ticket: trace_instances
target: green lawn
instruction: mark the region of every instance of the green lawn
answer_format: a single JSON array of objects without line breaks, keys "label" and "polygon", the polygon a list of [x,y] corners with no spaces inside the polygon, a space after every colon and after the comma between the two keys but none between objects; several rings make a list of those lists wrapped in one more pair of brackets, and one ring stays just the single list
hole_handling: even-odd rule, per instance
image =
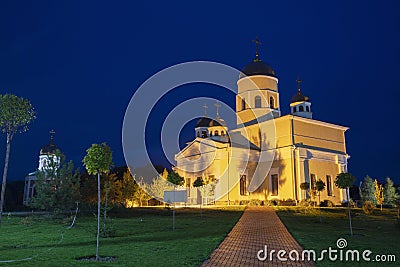
[{"label": "green lawn", "polygon": [[0,231],[0,261],[9,260],[22,260],[26,258],[32,258],[31,260],[19,261],[12,263],[0,263],[0,265],[9,266],[197,266],[202,263],[230,231],[242,214],[244,207],[221,208],[205,209],[202,216],[199,209],[177,209],[176,214],[176,230],[172,232],[172,211],[161,208],[152,208],[134,209],[115,212],[111,215],[116,229],[116,237],[112,238],[101,239],[100,256],[113,256],[118,257],[117,261],[104,263],[75,261],[76,258],[95,254],[95,242],[96,220],[94,216],[79,214],[75,227],[67,230],[67,224],[62,222],[43,217],[14,217],[5,215]]},{"label": "green lawn", "polygon": [[396,223],[396,210],[375,210],[373,215],[365,215],[361,209],[353,209],[353,226],[354,236],[350,237],[349,225],[349,221],[345,214],[348,209],[342,208],[322,208],[322,223],[320,223],[318,210],[305,213],[305,209],[301,207],[277,207],[276,210],[279,216],[292,234],[305,249],[312,249],[318,252],[329,247],[333,249],[337,249],[336,242],[339,238],[345,238],[347,241],[347,247],[342,251],[358,249],[361,252],[367,249],[373,252],[370,257],[372,259],[378,254],[391,254],[396,255],[396,263],[370,262],[368,265],[366,261],[354,262],[332,262],[327,259],[321,262],[317,262],[318,266],[400,266],[400,228]]}]

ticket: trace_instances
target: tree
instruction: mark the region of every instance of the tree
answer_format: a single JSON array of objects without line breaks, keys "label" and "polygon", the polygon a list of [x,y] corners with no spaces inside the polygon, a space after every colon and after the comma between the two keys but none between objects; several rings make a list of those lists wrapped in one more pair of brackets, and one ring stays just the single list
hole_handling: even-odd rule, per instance
[{"label": "tree", "polygon": [[180,186],[184,184],[184,178],[182,177],[177,173],[172,171],[172,172],[169,173],[167,177],[167,181],[168,181],[173,184],[176,185]]},{"label": "tree", "polygon": [[122,186],[122,199],[124,203],[123,203],[125,207],[132,207],[133,203],[135,199],[134,195],[136,191],[137,187],[134,178],[131,174],[129,169],[126,169],[126,170],[123,175]]},{"label": "tree", "polygon": [[134,199],[138,204],[140,207],[143,206],[143,203],[146,202],[152,198],[145,190],[146,186],[143,182],[139,182],[141,183],[136,183],[135,186]]},{"label": "tree", "polygon": [[6,152],[2,184],[0,200],[0,224],[1,226],[6,184],[10,153],[11,143],[14,136],[18,133],[22,133],[28,131],[28,126],[36,117],[36,113],[33,107],[29,101],[23,98],[10,94],[6,94],[4,95],[0,95],[0,128],[2,132],[6,134]]},{"label": "tree", "polygon": [[384,199],[385,197],[385,203],[390,206],[393,207],[397,206],[396,205],[396,200],[397,200],[399,196],[396,191],[396,189],[392,180],[388,177],[386,179],[385,189],[384,190],[385,194]]},{"label": "tree", "polygon": [[300,184],[301,191],[302,189],[304,192],[304,198],[306,198],[307,190],[311,189],[310,188],[310,183],[308,182],[304,182]]},{"label": "tree", "polygon": [[382,206],[384,202],[385,198],[384,197],[384,189],[382,185],[380,183],[379,185],[377,181],[375,178],[374,183],[375,190],[374,194],[376,201],[377,204],[380,205],[380,208],[382,212]]},{"label": "tree", "polygon": [[319,201],[319,205],[321,201],[320,200],[320,196],[321,192],[325,190],[325,184],[322,180],[318,180],[315,184],[315,187],[318,193]]},{"label": "tree", "polygon": [[375,189],[374,187],[374,183],[373,179],[369,176],[368,175],[364,178],[364,182],[360,182],[360,186],[359,188],[361,199],[364,203],[366,201],[370,201],[375,204],[376,204],[376,200],[374,196]]},{"label": "tree", "polygon": [[65,157],[58,149],[53,157],[53,155],[48,157],[49,163],[44,169],[40,171],[38,170],[36,175],[37,179],[35,186],[36,195],[32,199],[30,206],[35,208],[42,209],[53,212],[55,214],[73,209],[80,196],[79,192],[80,182],[80,175],[78,170],[74,171],[73,161],[65,162]]},{"label": "tree", "polygon": [[[318,180],[315,184],[315,187],[318,193],[319,201],[319,206],[321,205],[320,196],[322,191],[325,190],[325,184],[322,180]],[[322,224],[321,208],[320,206],[319,208],[320,217],[320,221]]]},{"label": "tree", "polygon": [[167,180],[169,172],[168,174],[168,172],[166,168],[164,168],[163,173],[162,171],[161,177],[166,180]]},{"label": "tree", "polygon": [[101,197],[100,192],[101,194],[100,183],[100,173],[107,173],[112,165],[113,165],[112,160],[112,152],[110,148],[105,142],[101,144],[92,144],[92,146],[86,150],[87,153],[83,160],[84,165],[89,174],[93,175],[97,174],[98,196],[98,205],[97,232],[96,255],[96,260],[99,260],[99,243],[100,231],[101,201]]},{"label": "tree", "polygon": [[356,179],[352,174],[348,173],[341,173],[339,174],[338,174],[335,181],[335,185],[339,188],[342,189],[346,189],[347,200],[348,208],[349,221],[350,231],[351,237],[353,234],[352,225],[350,207],[350,199],[349,188],[352,187]]},{"label": "tree", "polygon": [[153,179],[152,184],[147,184],[143,182],[140,182],[139,185],[143,188],[145,188],[147,193],[151,194],[151,196],[162,200],[164,197],[164,191],[170,191],[174,189],[174,187],[159,175],[159,176]]},{"label": "tree", "polygon": [[198,178],[194,181],[193,186],[194,187],[200,187],[204,185],[204,182],[202,177],[196,177]]}]

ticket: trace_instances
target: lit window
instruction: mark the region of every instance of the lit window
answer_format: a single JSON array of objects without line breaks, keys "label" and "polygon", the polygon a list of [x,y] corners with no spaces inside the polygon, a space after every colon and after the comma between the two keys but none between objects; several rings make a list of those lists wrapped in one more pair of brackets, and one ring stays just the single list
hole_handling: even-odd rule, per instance
[{"label": "lit window", "polygon": [[328,196],[332,196],[333,194],[332,179],[333,178],[329,175],[326,176],[327,194]]},{"label": "lit window", "polygon": [[278,194],[278,189],[279,183],[278,178],[278,174],[275,174],[271,175],[271,195],[273,196],[277,196]]},{"label": "lit window", "polygon": [[247,194],[246,185],[246,175],[241,175],[240,178],[240,195],[244,196],[245,195]]},{"label": "lit window", "polygon": [[260,96],[256,96],[255,99],[255,108],[261,108],[261,97]]}]

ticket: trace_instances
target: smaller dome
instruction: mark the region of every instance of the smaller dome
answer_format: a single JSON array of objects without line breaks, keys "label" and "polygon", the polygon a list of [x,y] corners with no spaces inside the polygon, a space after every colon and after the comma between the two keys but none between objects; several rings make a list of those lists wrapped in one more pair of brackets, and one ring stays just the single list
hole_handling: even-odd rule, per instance
[{"label": "smaller dome", "polygon": [[222,118],[218,117],[217,118],[210,121],[209,126],[209,127],[218,126],[226,127],[226,123],[225,122]]},{"label": "smaller dome", "polygon": [[42,147],[40,151],[40,155],[48,155],[55,154],[56,150],[60,149],[54,144],[53,143],[51,140],[50,143]]},{"label": "smaller dome", "polygon": [[305,96],[301,91],[302,90],[298,90],[298,91],[292,98],[291,103],[300,102],[307,101],[305,102],[310,102],[310,101],[309,97]]},{"label": "smaller dome", "polygon": [[197,121],[196,128],[199,127],[208,127],[212,119],[204,117],[201,118]]}]

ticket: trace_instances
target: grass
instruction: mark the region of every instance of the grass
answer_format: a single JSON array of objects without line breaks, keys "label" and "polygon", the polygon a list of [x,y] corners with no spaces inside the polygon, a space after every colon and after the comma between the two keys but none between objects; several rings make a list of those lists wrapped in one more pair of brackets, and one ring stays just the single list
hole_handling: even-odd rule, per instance
[{"label": "grass", "polygon": [[230,231],[242,214],[244,207],[223,208],[203,209],[203,214],[197,209],[177,209],[176,214],[176,227],[173,233],[172,228],[172,211],[160,208],[148,208],[125,210],[117,210],[111,214],[113,224],[116,230],[116,236],[112,238],[103,238],[100,242],[100,256],[118,256],[118,261],[101,263],[95,262],[79,262],[76,258],[93,255],[95,251],[95,244],[96,220],[94,216],[79,214],[75,227],[67,230],[67,223],[60,220],[54,220],[44,217],[5,217],[0,230],[0,261],[9,260],[19,260],[13,263],[0,263],[0,265],[23,266],[199,266],[219,244]]},{"label": "grass", "polygon": [[352,216],[353,220],[353,231],[354,235],[350,237],[349,221],[346,215],[347,208],[322,208],[322,223],[320,223],[318,210],[308,210],[307,214],[304,207],[276,207],[277,213],[288,229],[304,249],[312,249],[319,252],[330,247],[337,249],[336,243],[339,238],[345,238],[347,241],[347,247],[343,251],[356,249],[362,252],[367,249],[373,252],[370,257],[372,259],[378,254],[383,254],[387,255],[391,254],[396,255],[396,263],[368,262],[363,261],[357,262],[335,262],[329,261],[326,256],[324,261],[317,262],[318,266],[399,266],[400,258],[400,228],[396,221],[396,211],[387,209],[382,211],[376,209],[373,215],[365,215],[361,209],[353,209]]}]

